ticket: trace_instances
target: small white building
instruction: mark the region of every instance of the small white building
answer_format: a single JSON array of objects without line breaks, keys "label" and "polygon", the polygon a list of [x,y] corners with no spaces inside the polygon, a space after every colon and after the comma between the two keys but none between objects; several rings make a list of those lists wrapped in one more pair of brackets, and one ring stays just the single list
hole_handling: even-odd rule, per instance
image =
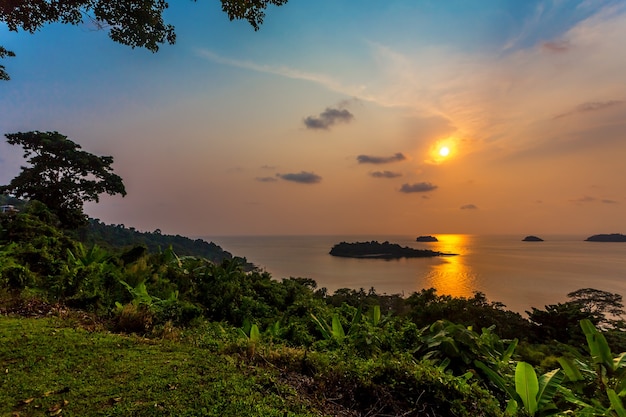
[{"label": "small white building", "polygon": [[14,205],[1,205],[0,208],[0,213],[14,213],[19,211],[20,210],[16,209]]}]

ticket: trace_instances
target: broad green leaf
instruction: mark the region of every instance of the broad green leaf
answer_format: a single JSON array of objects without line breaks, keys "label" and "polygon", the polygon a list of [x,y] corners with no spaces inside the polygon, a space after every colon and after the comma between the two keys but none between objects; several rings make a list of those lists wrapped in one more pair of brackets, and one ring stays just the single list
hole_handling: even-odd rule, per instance
[{"label": "broad green leaf", "polygon": [[557,359],[569,381],[580,381],[584,379],[582,374],[574,362],[567,358],[562,357]]},{"label": "broad green leaf", "polygon": [[321,321],[312,313],[311,314],[312,320],[316,323],[323,337],[327,340],[331,339],[332,337],[331,332],[327,325]]},{"label": "broad green leaf", "polygon": [[381,315],[380,305],[374,305],[371,312],[372,323],[373,327],[378,325],[380,321]]},{"label": "broad green leaf", "polygon": [[333,337],[339,341],[342,341],[345,337],[345,333],[343,328],[340,322],[339,315],[335,313],[332,318],[332,333]]},{"label": "broad green leaf", "polygon": [[519,396],[516,392],[514,388],[509,385],[502,376],[490,368],[482,362],[478,360],[474,360],[474,365],[485,373],[491,382],[503,391],[507,393],[511,399],[516,400],[521,400]]},{"label": "broad green leaf", "polygon": [[603,365],[612,370],[614,369],[613,358],[608,343],[605,338],[587,318],[580,321],[581,327],[586,337],[587,341],[594,363]]},{"label": "broad green leaf", "polygon": [[607,389],[607,394],[609,398],[611,404],[611,408],[617,413],[619,417],[626,417],[626,410],[623,405],[622,401],[619,397],[615,392],[615,391],[611,389]]},{"label": "broad green leaf", "polygon": [[556,369],[542,375],[539,379],[539,392],[537,396],[537,410],[544,410],[551,402],[553,398],[564,378],[564,373],[560,370]]},{"label": "broad green leaf", "polygon": [[258,343],[260,340],[261,335],[258,327],[256,324],[252,324],[250,330],[250,341],[253,343]]},{"label": "broad green leaf", "polygon": [[532,416],[534,415],[537,410],[537,395],[539,391],[539,385],[535,370],[531,365],[525,362],[518,362],[515,373],[515,378],[516,392],[520,397],[526,411]]}]

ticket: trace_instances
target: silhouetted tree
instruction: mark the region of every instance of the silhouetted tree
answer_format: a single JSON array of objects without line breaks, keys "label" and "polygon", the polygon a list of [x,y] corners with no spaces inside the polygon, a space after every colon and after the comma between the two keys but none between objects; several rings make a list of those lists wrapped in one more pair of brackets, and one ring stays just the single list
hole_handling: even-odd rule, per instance
[{"label": "silhouetted tree", "polygon": [[106,193],[112,195],[116,194],[127,195],[121,178],[112,172],[113,157],[109,156],[100,157],[81,150],[80,146],[58,132],[35,132],[6,134],[7,142],[12,145],[20,145],[24,150],[24,155],[31,167],[22,167],[21,173],[8,184],[0,187],[0,193],[42,202],[57,216],[62,226],[66,228],[74,228],[86,223],[87,219],[83,212],[83,203],[87,201],[99,201],[99,194]]},{"label": "silhouetted tree", "polygon": [[591,288],[583,288],[567,294],[570,302],[578,304],[582,311],[594,317],[600,325],[607,325],[615,318],[624,314],[622,299],[621,295]]}]

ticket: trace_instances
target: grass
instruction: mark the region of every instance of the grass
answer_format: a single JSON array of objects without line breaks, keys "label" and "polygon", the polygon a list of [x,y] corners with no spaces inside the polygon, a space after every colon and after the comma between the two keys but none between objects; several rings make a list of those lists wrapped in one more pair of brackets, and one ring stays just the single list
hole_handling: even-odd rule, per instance
[{"label": "grass", "polygon": [[250,367],[234,354],[225,354],[209,344],[205,348],[193,343],[161,339],[155,340],[100,331],[89,331],[57,318],[22,318],[0,317],[0,416],[244,416],[308,416],[321,415],[300,399],[294,389],[279,382],[279,371],[270,367]]}]

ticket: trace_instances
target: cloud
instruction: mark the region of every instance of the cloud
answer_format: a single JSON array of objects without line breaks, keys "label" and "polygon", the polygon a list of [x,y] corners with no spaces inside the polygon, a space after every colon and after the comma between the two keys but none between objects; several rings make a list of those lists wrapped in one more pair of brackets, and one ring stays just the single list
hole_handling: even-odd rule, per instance
[{"label": "cloud", "polygon": [[322,177],[310,172],[301,171],[300,173],[276,174],[276,176],[284,180],[300,183],[307,184],[312,184],[321,182]]},{"label": "cloud", "polygon": [[439,187],[429,182],[419,182],[421,183],[407,184],[403,184],[399,191],[405,193],[413,193],[426,192],[433,191]]},{"label": "cloud", "polygon": [[407,158],[401,153],[397,153],[393,155],[388,157],[373,156],[367,155],[361,155],[357,156],[358,163],[362,164],[366,163],[375,164],[384,164],[388,163],[399,162],[404,160]]},{"label": "cloud", "polygon": [[589,196],[586,196],[576,199],[569,200],[570,202],[578,204],[591,203],[613,204],[619,204],[619,202],[615,200],[609,199],[600,199],[593,197]]},{"label": "cloud", "polygon": [[609,101],[597,102],[588,102],[578,105],[575,109],[565,113],[557,115],[552,119],[557,119],[569,116],[576,114],[599,111],[612,107],[620,105],[625,102],[621,100],[607,100]]},{"label": "cloud", "polygon": [[273,182],[277,181],[277,179],[273,177],[258,177],[257,176],[256,181],[263,182]]},{"label": "cloud", "polygon": [[216,63],[233,67],[264,73],[271,74],[292,79],[308,81],[321,85],[330,90],[340,92],[348,95],[357,97],[362,89],[360,86],[354,87],[350,87],[343,84],[339,81],[327,75],[304,71],[286,66],[275,66],[248,61],[241,60],[224,57],[206,49],[199,48],[194,52],[199,56]]},{"label": "cloud", "polygon": [[465,204],[460,207],[461,210],[475,210],[479,208],[476,205],[472,204]]},{"label": "cloud", "polygon": [[354,117],[348,110],[344,109],[326,108],[318,117],[310,116],[304,119],[305,126],[309,129],[319,129],[328,130],[333,125],[340,122],[347,123],[351,121]]},{"label": "cloud", "polygon": [[402,173],[395,172],[384,170],[386,171],[376,171],[369,173],[369,175],[375,178],[396,178],[402,176]]},{"label": "cloud", "polygon": [[576,199],[569,200],[570,202],[577,203],[588,203],[595,202],[596,200],[596,198],[588,196],[586,196]]},{"label": "cloud", "polygon": [[545,42],[542,44],[542,48],[546,51],[552,53],[564,53],[570,50],[571,46],[569,42],[567,41],[548,41],[550,42]]}]

